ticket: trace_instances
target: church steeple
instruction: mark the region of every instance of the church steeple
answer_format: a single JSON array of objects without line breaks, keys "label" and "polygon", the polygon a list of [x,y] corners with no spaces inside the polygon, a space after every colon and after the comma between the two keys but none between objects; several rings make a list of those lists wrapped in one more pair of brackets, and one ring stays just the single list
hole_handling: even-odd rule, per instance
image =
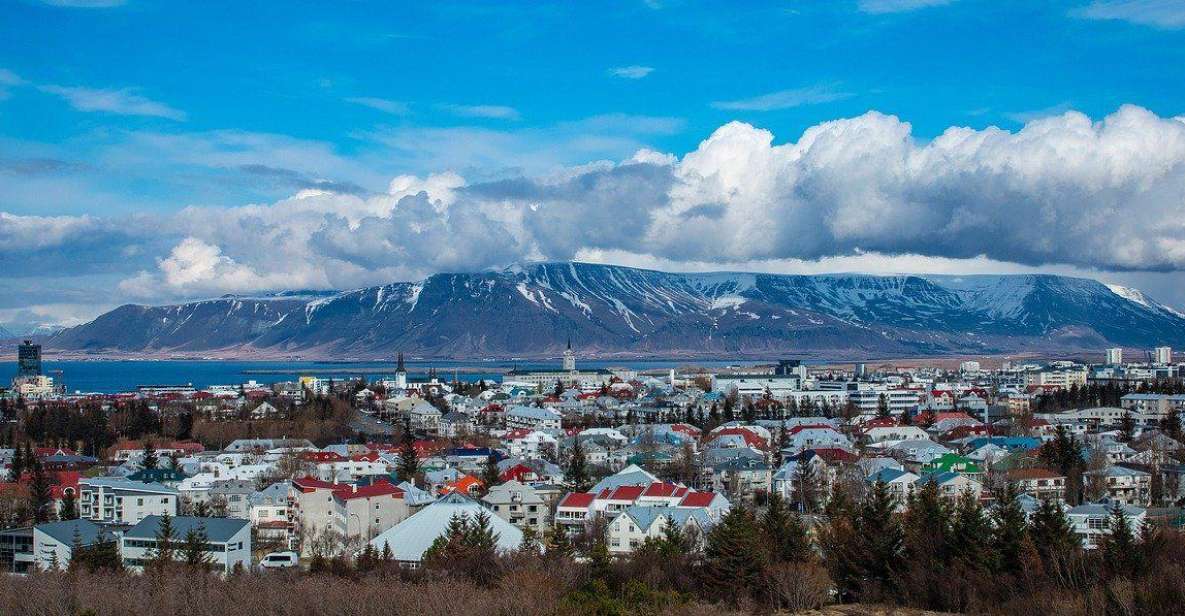
[{"label": "church steeple", "polygon": [[397,364],[396,373],[405,373],[406,371],[404,363],[404,356],[402,352],[399,352],[397,356]]},{"label": "church steeple", "polygon": [[575,355],[572,349],[570,335],[568,335],[567,347],[563,355],[563,370],[570,372],[575,371]]}]

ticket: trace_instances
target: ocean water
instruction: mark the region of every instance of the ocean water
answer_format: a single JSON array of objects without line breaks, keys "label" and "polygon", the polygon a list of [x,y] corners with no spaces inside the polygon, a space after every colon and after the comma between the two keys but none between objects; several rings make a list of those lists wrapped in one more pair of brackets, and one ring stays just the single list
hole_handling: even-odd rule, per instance
[{"label": "ocean water", "polygon": [[[140,385],[189,384],[199,389],[213,385],[236,385],[251,380],[266,384],[294,380],[303,375],[340,379],[364,377],[370,381],[394,376],[395,362],[244,361],[192,360],[83,360],[61,361],[48,360],[43,362],[43,371],[63,383],[69,392],[110,393],[133,391]],[[523,362],[505,361],[407,361],[406,365],[410,379],[424,378],[433,367],[442,380],[451,380],[454,374],[463,381],[499,381],[504,370],[516,367],[527,369],[560,367],[560,361]],[[659,370],[692,364],[706,367],[732,365],[739,363],[726,361],[642,360],[587,360],[578,362],[578,368],[626,367],[639,370]],[[0,365],[0,382],[7,383],[16,373],[16,364],[14,360],[5,366]]]}]

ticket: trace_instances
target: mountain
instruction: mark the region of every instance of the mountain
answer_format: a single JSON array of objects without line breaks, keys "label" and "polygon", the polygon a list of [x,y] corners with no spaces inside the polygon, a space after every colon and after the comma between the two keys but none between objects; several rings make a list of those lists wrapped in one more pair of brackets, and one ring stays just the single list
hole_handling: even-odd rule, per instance
[{"label": "mountain", "polygon": [[224,355],[342,358],[389,358],[398,352],[434,358],[555,357],[569,336],[584,356],[775,356],[798,355],[848,357],[1095,351],[1110,345],[1145,348],[1157,345],[1185,346],[1185,316],[1151,300],[1137,290],[1105,285],[1092,280],[1048,275],[783,275],[748,273],[669,273],[616,266],[575,263],[536,263],[494,272],[437,274],[419,282],[397,283],[337,293],[291,292],[259,297],[227,297],[168,306],[126,305],[48,338],[48,349],[104,353],[191,353],[217,351]]}]

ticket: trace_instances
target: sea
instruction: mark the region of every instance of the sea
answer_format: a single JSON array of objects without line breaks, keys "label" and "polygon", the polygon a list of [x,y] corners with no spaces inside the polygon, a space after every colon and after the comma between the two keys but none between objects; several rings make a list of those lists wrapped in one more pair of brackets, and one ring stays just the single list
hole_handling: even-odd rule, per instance
[{"label": "sea", "polygon": [[[238,385],[252,380],[267,385],[277,382],[297,380],[300,376],[340,379],[355,379],[363,377],[370,381],[394,377],[395,362],[271,361],[236,360],[44,360],[43,373],[53,377],[71,393],[116,393],[133,391],[140,385],[190,385],[199,389],[215,385]],[[559,368],[559,359],[550,361],[447,361],[407,361],[406,367],[410,379],[425,378],[433,368],[442,380],[478,381],[499,382],[506,370],[517,367],[523,369]],[[578,368],[604,368],[623,367],[640,371],[661,370],[690,365],[713,367],[760,363],[755,361],[621,360],[585,360],[578,362]],[[6,368],[0,368],[0,382],[7,382],[16,374],[16,364],[14,360]]]}]

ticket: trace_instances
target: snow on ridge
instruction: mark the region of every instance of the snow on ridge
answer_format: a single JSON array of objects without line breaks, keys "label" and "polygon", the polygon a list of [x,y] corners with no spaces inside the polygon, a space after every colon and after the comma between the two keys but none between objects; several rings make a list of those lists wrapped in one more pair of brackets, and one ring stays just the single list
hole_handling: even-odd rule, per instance
[{"label": "snow on ridge", "polygon": [[748,299],[735,295],[728,295],[715,298],[710,305],[710,310],[725,310],[731,308],[735,310],[745,303]]},{"label": "snow on ridge", "polygon": [[1185,314],[1173,308],[1155,301],[1150,298],[1144,293],[1138,289],[1112,284],[1104,284],[1113,293],[1127,300],[1153,310],[1160,310],[1181,318],[1185,318]]}]

